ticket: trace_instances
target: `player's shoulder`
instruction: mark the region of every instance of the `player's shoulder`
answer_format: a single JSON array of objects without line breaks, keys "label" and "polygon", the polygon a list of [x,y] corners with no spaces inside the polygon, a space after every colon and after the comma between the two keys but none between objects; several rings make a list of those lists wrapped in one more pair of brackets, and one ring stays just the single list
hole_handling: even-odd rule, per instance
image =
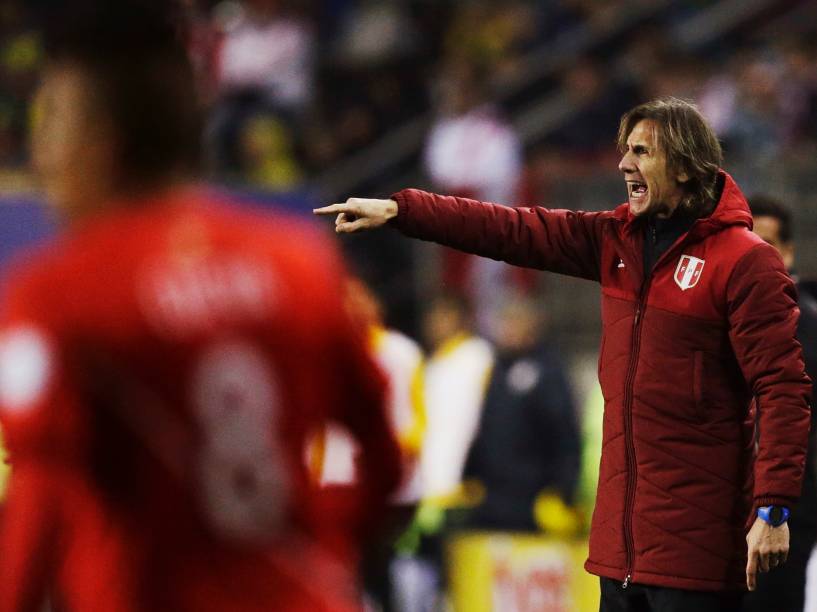
[{"label": "player's shoulder", "polygon": [[5,302],[11,299],[25,299],[34,300],[41,296],[47,295],[56,296],[60,293],[59,288],[63,281],[71,276],[66,271],[65,260],[61,254],[66,249],[66,241],[61,237],[53,237],[43,242],[29,247],[13,255],[0,272],[0,287],[2,287],[2,297]]}]

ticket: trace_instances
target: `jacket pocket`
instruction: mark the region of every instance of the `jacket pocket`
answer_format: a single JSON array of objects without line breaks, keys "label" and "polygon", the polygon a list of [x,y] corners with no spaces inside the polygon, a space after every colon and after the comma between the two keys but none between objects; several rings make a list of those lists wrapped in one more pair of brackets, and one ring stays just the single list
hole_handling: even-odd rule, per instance
[{"label": "jacket pocket", "polygon": [[704,388],[705,384],[704,359],[704,351],[695,351],[693,354],[693,384],[694,410],[694,416],[698,419],[702,419],[706,413],[706,400]]}]

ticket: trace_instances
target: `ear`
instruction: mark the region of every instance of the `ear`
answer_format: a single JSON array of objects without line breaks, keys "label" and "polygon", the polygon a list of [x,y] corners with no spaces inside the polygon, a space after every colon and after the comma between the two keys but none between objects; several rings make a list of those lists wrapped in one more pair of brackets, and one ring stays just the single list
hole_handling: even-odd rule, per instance
[{"label": "ear", "polygon": [[676,174],[676,180],[677,182],[682,184],[687,182],[691,179],[690,178],[687,172],[682,170]]}]

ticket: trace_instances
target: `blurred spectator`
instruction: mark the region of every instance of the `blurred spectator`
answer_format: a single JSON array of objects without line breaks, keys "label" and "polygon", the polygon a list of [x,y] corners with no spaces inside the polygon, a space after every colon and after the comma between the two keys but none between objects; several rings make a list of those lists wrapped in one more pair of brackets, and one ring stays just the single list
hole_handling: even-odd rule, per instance
[{"label": "blurred spectator", "polygon": [[441,609],[444,557],[442,536],[447,510],[471,503],[472,491],[464,489],[462,479],[467,453],[476,432],[487,383],[493,361],[493,350],[487,342],[473,334],[471,310],[468,301],[459,295],[446,292],[433,300],[424,316],[424,336],[431,353],[425,369],[424,393],[427,419],[427,427],[420,458],[420,470],[423,498],[413,524],[397,544],[403,557],[393,567],[392,578],[398,595],[397,608],[403,612],[431,612]]},{"label": "blurred spectator", "polygon": [[542,22],[542,13],[546,12],[543,7],[535,3],[516,0],[500,3],[481,1],[464,3],[454,17],[447,33],[445,43],[447,57],[483,65],[490,69],[495,80],[502,80],[519,72],[518,60],[521,54],[535,44],[540,33],[539,27]]},{"label": "blurred spectator", "polygon": [[28,99],[38,79],[42,53],[39,38],[36,32],[28,27],[20,4],[14,1],[3,3],[0,7],[0,166],[6,165],[19,166],[25,162],[26,140],[26,132],[28,121]]},{"label": "blurred spectator", "polygon": [[547,207],[558,207],[552,199],[552,193],[554,188],[567,172],[565,157],[557,147],[545,145],[540,145],[530,151],[520,187],[520,201]]},{"label": "blurred spectator", "polygon": [[343,18],[336,46],[338,58],[347,65],[359,66],[368,69],[402,58],[412,52],[417,42],[419,34],[415,30],[408,14],[406,3],[395,0],[360,0],[352,8]]},{"label": "blurred spectator", "polygon": [[188,42],[187,46],[191,61],[195,72],[198,92],[204,105],[208,105],[212,103],[217,93],[217,56],[222,40],[223,31],[216,27],[216,20],[212,18],[202,3],[195,0],[180,0],[187,20]]},{"label": "blurred spectator", "polygon": [[308,104],[313,87],[314,38],[309,23],[284,9],[282,0],[245,0],[228,7],[222,6],[220,10],[230,16],[224,25],[225,31],[218,59],[218,82],[222,95],[229,95],[244,91],[258,92],[274,106],[298,113]]},{"label": "blurred spectator", "polygon": [[586,162],[596,160],[603,152],[610,152],[616,136],[615,128],[621,115],[635,103],[636,95],[631,86],[626,82],[619,83],[611,78],[610,71],[601,63],[589,57],[581,58],[566,69],[562,81],[562,86],[566,104],[572,111],[568,117],[548,139],[548,144],[559,148],[563,154],[571,155]]},{"label": "blurred spectator", "polygon": [[692,57],[686,57],[680,53],[668,58],[659,66],[655,67],[645,74],[645,78],[641,86],[639,95],[643,99],[653,99],[672,96],[690,100],[697,98],[701,81],[707,76],[700,61]]},{"label": "blurred spectator", "polygon": [[[512,127],[493,105],[488,104],[486,75],[481,67],[473,63],[456,60],[443,69],[437,82],[437,118],[430,131],[425,148],[425,167],[437,190],[494,202],[515,202],[517,198],[522,168],[522,154],[520,142]],[[476,323],[481,333],[492,336],[492,325],[502,287],[514,282],[508,265],[498,262],[445,250],[443,281],[448,288],[468,293],[477,306]]]},{"label": "blurred spectator", "polygon": [[431,353],[425,372],[425,396],[427,415],[427,431],[421,455],[421,471],[424,496],[428,498],[445,498],[457,492],[460,487],[467,453],[477,429],[485,391],[493,359],[493,352],[489,343],[473,334],[470,308],[465,298],[452,294],[445,294],[433,300],[424,318],[424,334]]},{"label": "blurred spectator", "polygon": [[291,119],[302,116],[308,111],[314,88],[314,69],[315,42],[309,22],[287,9],[281,0],[245,0],[241,3],[230,0],[225,0],[213,10],[220,21],[223,37],[215,60],[217,100],[210,118],[211,163],[219,172],[234,173],[241,170],[241,133],[248,118],[261,114]]},{"label": "blurred spectator", "polygon": [[256,187],[275,192],[286,192],[298,187],[302,179],[302,173],[294,153],[291,135],[282,121],[272,116],[258,115],[247,120],[243,126],[239,140],[241,172],[247,181]]},{"label": "blurred spectator", "polygon": [[521,167],[521,150],[517,135],[495,107],[488,103],[486,75],[478,64],[456,61],[445,66],[436,82],[437,104],[437,116],[427,139],[425,153],[426,170],[436,185],[463,192],[491,201],[511,201],[515,199]]},{"label": "blurred spectator", "polygon": [[783,144],[784,131],[781,114],[783,99],[779,88],[783,85],[779,65],[764,58],[751,54],[740,67],[737,77],[738,89],[734,118],[729,130],[725,136],[734,148],[734,153],[744,158],[750,156],[761,163],[776,157],[780,151]]},{"label": "blurred spectator", "polygon": [[639,27],[638,35],[628,42],[619,59],[619,67],[623,77],[634,85],[642,82],[647,79],[648,75],[656,71],[670,59],[677,51],[673,44],[671,35],[664,26],[654,23],[647,23]]},{"label": "blurred spectator", "polygon": [[780,103],[783,137],[786,143],[795,144],[809,134],[808,118],[811,106],[817,99],[817,54],[812,58],[804,41],[794,38],[780,43],[777,53],[781,68],[780,91]]},{"label": "blurred spectator", "polygon": [[485,497],[467,519],[468,526],[476,529],[522,531],[534,531],[543,526],[537,523],[534,510],[537,497],[556,494],[563,504],[572,504],[579,471],[580,445],[576,414],[565,370],[561,360],[542,337],[542,305],[530,299],[510,297],[500,312],[497,340],[497,352],[483,408],[478,432],[470,449],[465,471],[466,478],[474,478],[484,487]]},{"label": "blurred spectator", "polygon": [[701,89],[698,98],[698,103],[702,113],[710,122],[717,134],[722,137],[730,131],[733,124],[736,110],[738,91],[738,85],[734,76],[735,67],[732,65],[738,61],[734,58],[727,62],[727,69],[712,69],[701,85]]}]

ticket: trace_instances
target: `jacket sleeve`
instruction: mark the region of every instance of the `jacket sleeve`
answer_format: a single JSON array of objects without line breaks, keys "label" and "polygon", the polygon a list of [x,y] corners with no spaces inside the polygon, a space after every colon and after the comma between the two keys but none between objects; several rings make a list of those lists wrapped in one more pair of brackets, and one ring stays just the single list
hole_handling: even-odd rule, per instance
[{"label": "jacket sleeve", "polygon": [[801,345],[795,338],[799,313],[796,290],[777,252],[770,245],[760,244],[751,249],[737,263],[728,282],[727,293],[731,343],[745,378],[757,401],[759,437],[758,448],[754,469],[754,497],[756,506],[776,504],[790,506],[799,498],[809,435],[811,384],[804,368]]},{"label": "jacket sleeve", "polygon": [[459,250],[521,266],[534,268],[592,280],[599,280],[601,220],[603,213],[589,213],[531,207],[514,208],[457,197],[437,195],[414,189],[406,189],[391,196],[398,203],[398,214],[393,222],[398,229],[408,236],[436,242]]}]

